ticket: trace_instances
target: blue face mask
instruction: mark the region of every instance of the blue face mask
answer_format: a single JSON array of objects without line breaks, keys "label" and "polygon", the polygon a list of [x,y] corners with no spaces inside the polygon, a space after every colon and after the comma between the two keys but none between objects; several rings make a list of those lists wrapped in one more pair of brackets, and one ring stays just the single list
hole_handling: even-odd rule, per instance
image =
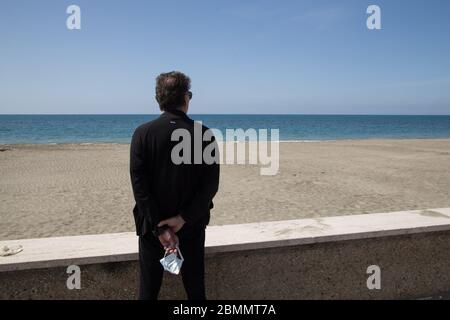
[{"label": "blue face mask", "polygon": [[[160,262],[164,269],[165,270],[173,274],[178,275],[181,269],[182,264],[184,260],[184,259],[178,246],[176,246],[177,252],[178,253],[172,253],[168,255],[167,254],[167,250],[164,256],[160,261]],[[180,257],[177,256],[179,255]]]}]

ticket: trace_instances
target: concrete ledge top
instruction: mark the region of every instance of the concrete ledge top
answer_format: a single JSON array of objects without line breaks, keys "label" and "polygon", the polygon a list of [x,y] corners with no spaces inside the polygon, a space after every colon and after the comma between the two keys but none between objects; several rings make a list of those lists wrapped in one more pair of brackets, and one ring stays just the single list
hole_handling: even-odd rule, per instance
[{"label": "concrete ledge top", "polygon": [[[437,209],[341,216],[306,219],[253,223],[236,225],[214,226],[207,226],[206,245],[206,254],[213,253],[260,249],[287,246],[361,239],[450,230],[450,208]],[[0,248],[6,245],[23,245],[23,251],[13,256],[0,257],[0,272],[55,267],[64,267],[73,264],[81,265],[122,261],[137,260],[137,238],[134,232],[126,233],[104,234],[32,239],[0,241]]]}]

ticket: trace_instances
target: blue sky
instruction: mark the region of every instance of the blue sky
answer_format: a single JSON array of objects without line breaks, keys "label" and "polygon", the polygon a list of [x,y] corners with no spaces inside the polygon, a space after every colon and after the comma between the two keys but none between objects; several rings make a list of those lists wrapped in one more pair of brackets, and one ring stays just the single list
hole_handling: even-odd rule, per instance
[{"label": "blue sky", "polygon": [[[120,113],[159,113],[154,97],[154,79],[160,72],[179,70],[191,76],[194,95],[191,106],[191,113],[291,113],[324,114],[450,114],[450,1],[365,0],[321,1],[246,0],[170,1],[58,0],[46,1],[3,0],[0,4],[0,113]],[[80,5],[82,13],[82,30],[69,31],[66,27],[66,8],[71,4]],[[366,28],[366,10],[369,4],[380,5],[382,17],[382,30],[371,31]]]}]

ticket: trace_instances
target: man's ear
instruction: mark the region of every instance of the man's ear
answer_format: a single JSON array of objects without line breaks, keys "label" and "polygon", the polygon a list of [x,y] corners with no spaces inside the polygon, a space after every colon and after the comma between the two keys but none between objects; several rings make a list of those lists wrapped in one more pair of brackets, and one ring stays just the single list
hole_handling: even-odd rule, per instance
[{"label": "man's ear", "polygon": [[155,100],[159,103],[160,102],[157,95],[155,95]]}]

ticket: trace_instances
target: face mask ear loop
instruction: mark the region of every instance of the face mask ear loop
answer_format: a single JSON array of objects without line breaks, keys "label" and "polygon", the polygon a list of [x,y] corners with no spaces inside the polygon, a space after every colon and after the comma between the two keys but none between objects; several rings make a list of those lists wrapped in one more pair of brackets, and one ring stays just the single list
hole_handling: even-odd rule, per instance
[{"label": "face mask ear loop", "polygon": [[181,259],[181,261],[184,261],[184,258],[180,250],[178,245],[177,244],[176,248],[179,255]]}]

